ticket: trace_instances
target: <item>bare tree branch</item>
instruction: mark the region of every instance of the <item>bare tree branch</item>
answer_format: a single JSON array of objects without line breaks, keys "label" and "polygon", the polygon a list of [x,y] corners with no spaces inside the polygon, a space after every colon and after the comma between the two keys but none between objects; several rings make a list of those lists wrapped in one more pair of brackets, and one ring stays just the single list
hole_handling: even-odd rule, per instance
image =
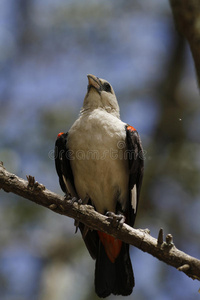
[{"label": "bare tree branch", "polygon": [[191,1],[185,0],[170,0],[170,2],[175,23],[177,29],[181,35],[182,35],[188,40],[193,57],[197,73],[199,86],[200,86],[200,54],[199,56],[200,50],[200,25],[199,27],[200,21],[200,1],[198,0],[189,0]]},{"label": "bare tree branch", "polygon": [[30,176],[25,180],[9,172],[3,167],[3,163],[0,163],[0,188],[7,192],[11,192],[52,210],[57,213],[73,218],[87,225],[89,228],[103,231],[115,237],[140,249],[145,252],[147,252],[165,263],[174,267],[183,272],[188,276],[194,279],[200,280],[200,260],[190,256],[176,248],[173,243],[173,239],[171,234],[167,234],[165,243],[163,240],[163,231],[161,228],[158,235],[158,240],[154,238],[145,230],[135,229],[125,224],[120,228],[114,228],[110,223],[108,217],[98,213],[90,205],[80,205],[77,203],[73,203],[63,197],[48,190],[41,184],[35,181],[34,177]]}]

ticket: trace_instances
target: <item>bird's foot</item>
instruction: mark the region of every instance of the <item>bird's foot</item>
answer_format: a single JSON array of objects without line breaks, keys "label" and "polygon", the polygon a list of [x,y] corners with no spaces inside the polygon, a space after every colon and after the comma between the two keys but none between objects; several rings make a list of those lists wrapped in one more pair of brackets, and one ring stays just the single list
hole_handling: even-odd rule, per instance
[{"label": "bird's foot", "polygon": [[83,203],[82,199],[75,197],[71,198],[70,194],[66,194],[65,196],[65,200],[71,204],[73,205],[74,203],[78,203],[79,205],[83,204]]},{"label": "bird's foot", "polygon": [[[84,205],[88,203],[89,199],[89,197],[87,196],[83,199],[85,200],[79,199],[81,198],[75,197],[71,198],[70,194],[66,194],[65,196],[65,200],[69,202],[72,206],[75,202],[76,203],[79,205]],[[77,233],[79,225],[79,221],[77,220],[74,221],[75,229],[75,233]],[[83,234],[84,238],[86,236],[89,229],[89,228],[85,226],[85,230],[84,230]]]},{"label": "bird's foot", "polygon": [[67,192],[64,196],[64,200],[67,201],[69,201],[71,199],[71,195],[68,193]]},{"label": "bird's foot", "polygon": [[108,211],[106,214],[106,216],[109,218],[107,219],[113,227],[117,228],[121,228],[125,221],[125,216],[121,214],[116,214],[112,212]]},{"label": "bird's foot", "polygon": [[66,194],[64,197],[66,201],[67,201],[72,204],[77,203],[80,205],[84,204],[82,205],[88,204],[89,198],[87,195],[84,199],[84,200],[81,199],[77,197],[73,197],[73,199],[70,194]]},{"label": "bird's foot", "polygon": [[[69,194],[65,194],[64,198],[65,200],[66,201],[71,205],[75,204],[73,203],[78,203],[78,205],[81,205],[82,204],[82,200],[76,197],[71,197],[71,195]],[[78,230],[79,222],[78,220],[74,220],[75,230],[75,234]]]}]

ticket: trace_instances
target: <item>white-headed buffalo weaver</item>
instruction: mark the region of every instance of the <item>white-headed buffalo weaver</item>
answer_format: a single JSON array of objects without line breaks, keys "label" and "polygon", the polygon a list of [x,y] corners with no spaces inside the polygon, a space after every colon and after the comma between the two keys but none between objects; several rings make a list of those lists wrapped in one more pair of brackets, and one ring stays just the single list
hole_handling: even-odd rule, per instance
[{"label": "white-headed buffalo weaver", "polygon": [[[57,136],[55,151],[55,162],[60,184],[63,191],[75,199],[81,199],[83,204],[89,204],[93,206],[95,210],[112,218],[119,222],[123,221],[133,227],[137,211],[137,209],[143,174],[143,152],[140,138],[135,128],[125,123],[120,120],[119,107],[113,88],[108,82],[93,75],[88,75],[88,88],[79,117],[75,122],[67,133],[61,133]],[[79,222],[78,227],[79,227],[88,250],[92,258],[96,260],[95,271],[95,290],[98,296],[103,298],[109,296],[111,293],[115,295],[130,295],[134,286],[134,277],[129,252],[129,245],[107,234],[100,231],[90,230],[83,224]]]}]

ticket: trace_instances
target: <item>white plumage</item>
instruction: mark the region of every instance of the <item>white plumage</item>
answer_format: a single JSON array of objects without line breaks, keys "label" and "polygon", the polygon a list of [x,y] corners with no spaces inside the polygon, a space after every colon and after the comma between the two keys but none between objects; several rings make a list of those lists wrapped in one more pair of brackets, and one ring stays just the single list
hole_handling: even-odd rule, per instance
[{"label": "white plumage", "polygon": [[[72,155],[71,166],[74,174],[76,190],[80,198],[85,199],[88,195],[98,212],[104,213],[107,211],[115,211],[116,203],[117,199],[125,210],[124,206],[128,200],[128,184],[129,180],[128,161],[124,160],[124,153],[126,150],[125,138],[126,139],[125,125],[127,125],[114,115],[108,112],[100,106],[99,108],[83,110],[79,118],[70,129],[68,133],[68,143],[67,148],[72,151]],[[92,96],[89,100],[93,101]]]}]

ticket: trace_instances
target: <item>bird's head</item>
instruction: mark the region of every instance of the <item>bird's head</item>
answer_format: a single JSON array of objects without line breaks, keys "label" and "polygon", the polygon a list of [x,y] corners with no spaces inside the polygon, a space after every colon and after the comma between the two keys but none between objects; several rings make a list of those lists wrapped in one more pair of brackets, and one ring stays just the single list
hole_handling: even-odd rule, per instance
[{"label": "bird's head", "polygon": [[88,80],[88,90],[84,100],[82,112],[91,111],[98,108],[102,109],[110,113],[119,118],[119,106],[113,89],[109,82],[103,79],[101,79],[93,75],[89,74],[88,76],[87,74]]}]

